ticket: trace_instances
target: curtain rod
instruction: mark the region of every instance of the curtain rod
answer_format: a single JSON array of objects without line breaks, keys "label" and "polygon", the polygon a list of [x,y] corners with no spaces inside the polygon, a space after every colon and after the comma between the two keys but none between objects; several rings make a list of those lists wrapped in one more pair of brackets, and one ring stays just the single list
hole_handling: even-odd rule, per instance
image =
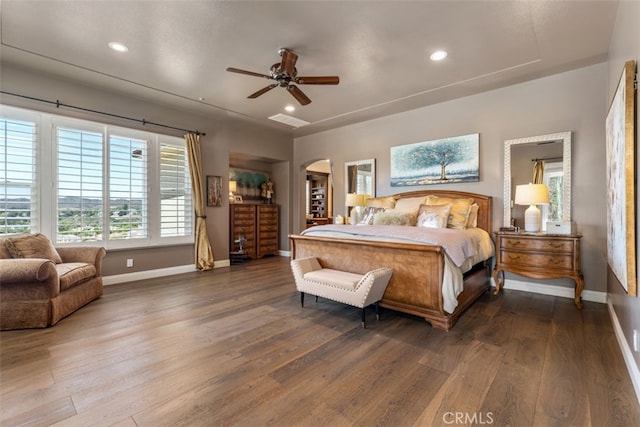
[{"label": "curtain rod", "polygon": [[542,161],[559,160],[563,160],[563,157],[551,157],[547,158],[536,158],[530,160],[533,162]]},{"label": "curtain rod", "polygon": [[9,95],[23,98],[35,101],[56,105],[56,108],[64,107],[92,113],[132,121],[146,125],[156,126],[204,136],[206,135],[206,133],[185,129],[148,121],[144,119],[138,119],[115,114],[90,109],[71,105],[62,103],[58,100],[52,101],[34,97],[4,91],[0,91],[1,94]]}]

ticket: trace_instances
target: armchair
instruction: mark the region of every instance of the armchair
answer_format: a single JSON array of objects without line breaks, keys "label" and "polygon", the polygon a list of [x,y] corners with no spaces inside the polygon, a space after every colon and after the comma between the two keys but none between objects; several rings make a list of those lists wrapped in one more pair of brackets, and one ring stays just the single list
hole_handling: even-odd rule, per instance
[{"label": "armchair", "polygon": [[[101,272],[102,261],[107,252],[101,247],[66,247],[54,248],[45,236],[38,234],[27,234],[18,236],[0,237],[0,330],[49,327],[56,324],[59,320],[102,295],[103,287]],[[43,247],[47,250],[39,250]]]}]

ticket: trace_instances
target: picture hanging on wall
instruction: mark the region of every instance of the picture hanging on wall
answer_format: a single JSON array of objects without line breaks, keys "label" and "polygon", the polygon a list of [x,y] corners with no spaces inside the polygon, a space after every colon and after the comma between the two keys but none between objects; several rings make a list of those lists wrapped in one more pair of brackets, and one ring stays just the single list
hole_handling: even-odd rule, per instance
[{"label": "picture hanging on wall", "polygon": [[392,187],[467,182],[479,181],[479,133],[472,134],[391,147],[391,157],[390,178]]},{"label": "picture hanging on wall", "polygon": [[222,206],[222,176],[207,176],[206,179],[207,193],[206,191],[207,202],[207,206],[218,207]]},{"label": "picture hanging on wall", "polygon": [[266,172],[246,169],[234,168],[230,168],[229,175],[229,180],[236,181],[236,190],[233,194],[241,196],[244,202],[251,201],[264,201],[264,197],[262,195],[262,185],[270,183],[270,175]]},{"label": "picture hanging on wall", "polygon": [[606,118],[606,168],[608,196],[607,213],[607,258],[609,266],[628,295],[637,297],[635,223],[635,113],[634,79],[636,66],[634,61],[627,61],[625,65]]}]

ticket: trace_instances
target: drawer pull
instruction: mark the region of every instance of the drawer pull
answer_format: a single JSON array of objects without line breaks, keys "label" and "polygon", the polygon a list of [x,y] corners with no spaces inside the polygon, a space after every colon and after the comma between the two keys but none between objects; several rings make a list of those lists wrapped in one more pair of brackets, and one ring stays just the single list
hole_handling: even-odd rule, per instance
[{"label": "drawer pull", "polygon": [[557,243],[555,244],[550,242],[548,243],[551,248],[558,249],[563,247],[564,245],[561,243]]}]

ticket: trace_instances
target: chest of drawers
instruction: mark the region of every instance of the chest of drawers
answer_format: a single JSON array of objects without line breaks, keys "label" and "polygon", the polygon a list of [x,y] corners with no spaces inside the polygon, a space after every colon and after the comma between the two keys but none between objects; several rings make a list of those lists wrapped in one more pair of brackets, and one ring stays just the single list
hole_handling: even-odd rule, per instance
[{"label": "chest of drawers", "polygon": [[229,245],[231,251],[235,251],[238,245],[235,241],[242,236],[246,239],[244,250],[245,256],[249,258],[260,258],[266,255],[278,255],[279,216],[278,205],[240,204],[230,204],[230,231],[229,236],[230,240]]},{"label": "chest of drawers", "polygon": [[496,262],[493,272],[493,277],[496,284],[496,295],[504,285],[504,272],[508,271],[522,276],[539,279],[561,278],[565,277],[573,279],[576,283],[574,300],[577,307],[582,309],[581,294],[585,284],[580,265],[580,241],[582,236],[577,234],[563,235],[536,233],[496,232]]}]

